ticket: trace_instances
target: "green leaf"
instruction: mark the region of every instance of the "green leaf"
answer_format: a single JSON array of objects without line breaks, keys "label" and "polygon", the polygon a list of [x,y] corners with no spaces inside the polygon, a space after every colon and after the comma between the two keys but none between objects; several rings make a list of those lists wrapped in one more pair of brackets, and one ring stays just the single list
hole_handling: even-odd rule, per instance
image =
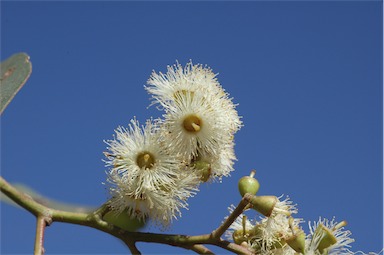
[{"label": "green leaf", "polygon": [[32,68],[31,62],[29,61],[30,57],[24,53],[18,53],[3,61],[0,65],[0,71],[1,69],[0,77],[0,114],[2,114],[4,110],[16,94],[26,82],[31,74]]}]

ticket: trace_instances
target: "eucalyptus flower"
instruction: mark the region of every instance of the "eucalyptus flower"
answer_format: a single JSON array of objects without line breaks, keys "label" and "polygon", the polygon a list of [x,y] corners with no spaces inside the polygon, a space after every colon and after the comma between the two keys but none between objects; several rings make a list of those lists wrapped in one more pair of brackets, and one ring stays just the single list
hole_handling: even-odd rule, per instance
[{"label": "eucalyptus flower", "polygon": [[178,155],[188,168],[198,174],[203,182],[219,179],[223,176],[228,176],[233,169],[233,163],[236,159],[233,148],[234,144],[233,139],[234,133],[240,129],[241,121],[236,110],[235,105],[221,86],[211,69],[200,64],[194,65],[190,62],[184,67],[178,63],[172,66],[168,66],[166,74],[153,72],[148,80],[146,89],[152,96],[153,100],[152,104],[159,104],[165,112],[162,123],[163,135],[174,155]]},{"label": "eucalyptus flower", "polygon": [[204,110],[217,111],[216,117],[226,119],[221,128],[223,130],[230,129],[232,133],[236,132],[241,126],[241,122],[236,110],[235,105],[221,86],[216,77],[210,68],[200,64],[194,65],[190,62],[184,67],[178,63],[172,66],[168,66],[166,74],[153,72],[147,82],[146,90],[151,94],[154,99],[152,104],[159,103],[166,111],[175,104],[181,104],[179,108],[188,107],[193,107],[193,105],[201,106]]},{"label": "eucalyptus flower", "polygon": [[351,233],[349,230],[343,230],[347,223],[344,221],[337,223],[334,218],[331,220],[318,218],[320,219],[316,222],[309,222],[310,235],[307,242],[307,249],[306,254],[311,255],[311,254],[318,255],[322,254],[331,255],[351,255],[356,253],[349,250],[350,244],[355,241],[350,237]]},{"label": "eucalyptus flower", "polygon": [[148,86],[144,88],[151,94],[154,99],[153,104],[158,103],[166,107],[171,102],[175,101],[177,95],[186,94],[194,95],[195,93],[209,96],[213,95],[217,98],[226,98],[227,94],[222,88],[220,84],[217,80],[216,76],[209,67],[198,64],[194,65],[191,61],[184,67],[177,62],[175,65],[167,66],[167,73],[164,74],[160,72],[156,73],[154,70],[147,82]]},{"label": "eucalyptus flower", "polygon": [[165,127],[168,133],[167,139],[169,140],[170,146],[176,152],[181,153],[183,157],[189,159],[196,158],[200,154],[208,153],[212,155],[218,155],[221,148],[222,147],[229,143],[232,135],[227,128],[225,128],[226,123],[223,122],[219,112],[214,109],[213,102],[208,100],[201,94],[196,94],[192,97],[188,94],[179,96],[177,103],[168,105],[164,118]]},{"label": "eucalyptus flower", "polygon": [[121,127],[117,127],[114,139],[106,141],[109,152],[104,153],[107,157],[106,164],[110,168],[108,174],[108,181],[110,185],[110,191],[112,198],[111,205],[118,213],[127,210],[132,217],[145,218],[149,218],[166,226],[175,218],[180,214],[180,208],[187,208],[186,200],[197,190],[198,180],[197,176],[191,175],[187,176],[182,170],[182,165],[178,158],[169,153],[168,148],[161,140],[159,133],[158,121],[148,120],[145,126],[141,127],[137,120],[131,120],[128,129]]},{"label": "eucalyptus flower", "polygon": [[122,175],[110,173],[108,178],[109,186],[110,184],[109,191],[112,197],[109,201],[109,205],[116,214],[121,214],[125,212],[127,213],[127,217],[134,218],[144,221],[150,219],[164,226],[167,226],[175,215],[173,214],[171,205],[175,203],[174,199],[165,192],[160,190],[151,190],[146,188],[140,187],[141,193],[135,195],[135,190],[141,185],[135,185],[132,183],[127,186],[127,181]]},{"label": "eucalyptus flower", "polygon": [[285,214],[277,213],[279,214],[273,214],[269,217],[264,217],[259,221],[255,225],[255,234],[253,238],[251,247],[255,250],[264,253],[277,249],[283,248],[286,244],[285,239],[289,237],[292,233],[292,227],[299,229],[299,224],[303,221],[300,219],[295,219],[290,223],[290,218]]}]

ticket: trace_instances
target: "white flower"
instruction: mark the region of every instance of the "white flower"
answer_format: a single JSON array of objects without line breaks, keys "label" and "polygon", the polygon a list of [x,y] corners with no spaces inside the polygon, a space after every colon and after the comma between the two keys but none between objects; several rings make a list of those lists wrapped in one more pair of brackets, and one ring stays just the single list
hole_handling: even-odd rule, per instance
[{"label": "white flower", "polygon": [[[166,74],[153,72],[147,83],[146,90],[150,93],[154,99],[153,104],[158,103],[166,110],[165,121],[169,121],[176,126],[175,131],[182,131],[190,136],[185,138],[195,137],[200,142],[209,136],[214,135],[209,142],[214,146],[221,144],[224,136],[226,141],[231,141],[234,133],[241,127],[241,122],[234,105],[217,80],[215,75],[210,68],[198,64],[194,65],[190,61],[184,68],[179,64],[172,66],[168,66],[168,70]],[[174,136],[174,138],[182,138],[178,132]],[[204,143],[198,145],[210,147],[211,145]],[[192,146],[190,141],[184,141],[188,146]],[[207,152],[212,153],[211,147]],[[192,145],[196,148],[196,143]],[[212,132],[218,132],[217,134]]]},{"label": "white flower", "polygon": [[124,177],[118,174],[109,174],[108,180],[111,185],[109,189],[112,197],[109,203],[113,211],[119,214],[126,210],[128,214],[127,216],[131,218],[136,218],[143,221],[147,220],[149,218],[165,226],[168,225],[174,215],[170,209],[174,207],[169,205],[175,203],[173,198],[163,191],[152,191],[141,188],[142,192],[138,195],[134,195],[135,191],[139,186],[132,183],[128,185]]},{"label": "white flower", "polygon": [[240,128],[242,124],[231,98],[229,96],[221,86],[212,70],[208,67],[200,64],[194,65],[190,62],[184,67],[178,63],[172,66],[168,66],[166,74],[153,72],[147,82],[146,90],[151,94],[154,99],[153,104],[158,103],[166,109],[172,104],[182,99],[179,98],[187,95],[193,97],[196,95],[202,95],[206,101],[211,102],[214,110],[225,112],[220,116],[225,120],[223,120],[233,133],[237,132]]},{"label": "white flower", "polygon": [[281,201],[282,196],[280,196],[278,201],[274,207],[273,211],[269,217],[263,217],[260,221],[256,223],[255,229],[257,229],[256,233],[252,242],[252,248],[261,252],[267,252],[284,245],[284,241],[283,240],[291,236],[292,232],[292,228],[299,229],[299,225],[302,221],[302,219],[290,219],[291,214],[297,213],[296,206],[290,201],[288,197]]},{"label": "white flower", "polygon": [[286,198],[282,200],[282,199],[284,195],[280,195],[282,196],[278,197],[278,200],[273,209],[271,217],[273,217],[279,214],[283,214],[284,215],[289,216],[292,214],[297,214],[298,212],[298,211],[295,204],[290,200],[289,196],[286,196]]},{"label": "white flower", "polygon": [[166,113],[164,116],[164,127],[169,136],[167,138],[170,143],[170,146],[175,153],[179,153],[185,158],[189,160],[196,158],[201,154],[207,153],[213,155],[218,155],[223,147],[231,143],[233,134],[228,123],[232,120],[224,120],[225,112],[213,104],[218,103],[218,101],[209,101],[204,95],[196,93],[192,96],[189,94],[183,94],[177,97],[177,101],[173,104],[169,104],[166,109]]},{"label": "white flower", "polygon": [[179,208],[187,206],[186,199],[193,194],[197,187],[198,182],[196,177],[191,176],[186,178],[181,168],[181,163],[178,158],[169,154],[168,150],[161,141],[158,131],[158,122],[147,121],[146,126],[141,128],[136,120],[131,120],[128,130],[122,127],[117,128],[115,139],[107,141],[109,152],[106,153],[107,159],[106,163],[110,168],[108,175],[108,180],[111,185],[110,192],[112,196],[111,205],[115,211],[120,212],[126,210],[130,213],[132,217],[144,218],[148,217],[165,226],[171,222],[172,218],[176,218],[176,213],[180,214]]},{"label": "white flower", "polygon": [[282,214],[278,214],[274,217],[268,217],[264,218],[256,224],[255,230],[256,228],[255,234],[252,241],[252,248],[261,252],[267,252],[272,250],[278,247],[282,247],[284,237],[288,236],[291,232],[288,222],[288,217]]},{"label": "white flower", "polygon": [[[316,254],[343,255],[351,255],[355,252],[351,252],[348,248],[350,247],[350,243],[354,242],[354,239],[350,238],[351,232],[347,230],[343,230],[347,222],[344,221],[337,223],[334,218],[330,221],[327,219],[323,219],[319,218],[318,222],[315,222],[311,225],[310,221],[309,223],[310,235],[307,247],[307,254]],[[329,240],[334,240],[334,243]]]},{"label": "white flower", "polygon": [[216,76],[211,69],[200,64],[194,65],[190,61],[183,69],[183,66],[177,62],[174,66],[167,66],[167,74],[159,73],[158,75],[154,70],[146,83],[150,86],[145,86],[145,89],[151,94],[154,99],[153,103],[158,103],[167,105],[169,102],[174,101],[176,96],[185,93],[193,94],[196,93],[200,93],[206,95],[214,95],[220,98],[227,97],[227,95],[218,82]]},{"label": "white flower", "polygon": [[141,194],[141,188],[151,189],[155,189],[160,186],[163,187],[174,186],[173,176],[177,176],[180,167],[180,163],[172,157],[170,157],[166,149],[158,145],[159,138],[156,129],[157,129],[156,122],[147,121],[146,126],[141,129],[137,120],[132,120],[128,130],[123,127],[118,127],[116,131],[116,136],[114,140],[105,141],[109,146],[109,153],[107,153],[107,165],[112,167],[111,172],[121,174],[127,182],[139,183],[134,195]]},{"label": "white flower", "polygon": [[[201,176],[202,181],[212,180],[224,176],[228,176],[233,169],[233,163],[236,159],[233,149],[234,145],[233,138],[234,134],[241,126],[241,122],[234,105],[217,80],[215,75],[210,68],[199,64],[195,65],[190,62],[184,67],[179,64],[168,66],[167,74],[153,72],[147,83],[146,90],[151,93],[154,100],[152,104],[159,103],[165,111],[163,124],[162,125],[164,142],[168,143],[173,155],[178,155],[183,162],[199,175]],[[209,165],[209,172],[202,173],[196,166],[196,161],[203,160],[205,165]]]}]

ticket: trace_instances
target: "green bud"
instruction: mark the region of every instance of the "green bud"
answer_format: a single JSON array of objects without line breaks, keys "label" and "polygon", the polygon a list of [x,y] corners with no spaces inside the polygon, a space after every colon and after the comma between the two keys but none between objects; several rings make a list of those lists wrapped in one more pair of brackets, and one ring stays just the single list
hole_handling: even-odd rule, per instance
[{"label": "green bud", "polygon": [[254,195],[258,192],[260,185],[258,181],[253,177],[256,171],[252,170],[250,176],[245,176],[240,179],[238,183],[238,187],[240,194],[242,197],[247,193]]},{"label": "green bud", "polygon": [[267,217],[269,217],[272,213],[273,210],[275,206],[278,201],[278,198],[275,196],[256,196],[251,199],[252,208],[254,209],[263,215]]},{"label": "green bud", "polygon": [[317,248],[320,252],[322,254],[324,250],[325,249],[336,243],[337,241],[336,237],[333,234],[331,230],[326,227],[322,224],[319,224],[319,225],[315,231],[315,234],[313,235],[317,235],[322,236]]},{"label": "green bud", "polygon": [[304,232],[303,231],[299,231],[293,235],[285,240],[288,245],[294,250],[299,253],[300,253],[304,254],[305,248],[305,238],[306,236]]},{"label": "green bud", "polygon": [[208,163],[208,162],[201,160],[197,160],[193,162],[192,165],[201,175],[200,180],[203,182],[207,182],[211,176],[211,164]]}]

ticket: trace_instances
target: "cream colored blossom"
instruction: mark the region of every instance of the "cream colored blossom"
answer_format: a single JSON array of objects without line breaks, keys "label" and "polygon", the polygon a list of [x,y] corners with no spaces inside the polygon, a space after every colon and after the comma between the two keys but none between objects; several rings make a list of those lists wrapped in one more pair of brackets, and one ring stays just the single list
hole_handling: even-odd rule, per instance
[{"label": "cream colored blossom", "polygon": [[186,200],[196,192],[198,183],[198,178],[192,174],[186,175],[182,170],[182,165],[178,158],[169,154],[168,148],[162,145],[157,121],[148,121],[142,128],[136,120],[131,120],[128,129],[122,127],[116,128],[116,137],[112,140],[106,141],[109,152],[105,153],[107,157],[106,163],[109,168],[108,177],[108,181],[110,185],[110,192],[112,197],[111,204],[114,209],[119,213],[126,209],[131,215],[129,216],[140,218],[149,218],[163,225],[167,225],[180,214],[180,208],[187,208]]},{"label": "cream colored blossom", "polygon": [[234,133],[241,127],[241,122],[236,110],[236,106],[228,96],[217,80],[215,75],[210,68],[199,65],[194,65],[190,62],[184,67],[177,63],[175,66],[168,66],[167,74],[153,72],[148,82],[147,91],[151,94],[154,99],[153,103],[159,103],[165,111],[164,119],[165,127],[169,133],[175,150],[180,152],[181,147],[185,148],[183,154],[190,159],[197,157],[200,152],[216,155],[218,150],[232,143]]}]

